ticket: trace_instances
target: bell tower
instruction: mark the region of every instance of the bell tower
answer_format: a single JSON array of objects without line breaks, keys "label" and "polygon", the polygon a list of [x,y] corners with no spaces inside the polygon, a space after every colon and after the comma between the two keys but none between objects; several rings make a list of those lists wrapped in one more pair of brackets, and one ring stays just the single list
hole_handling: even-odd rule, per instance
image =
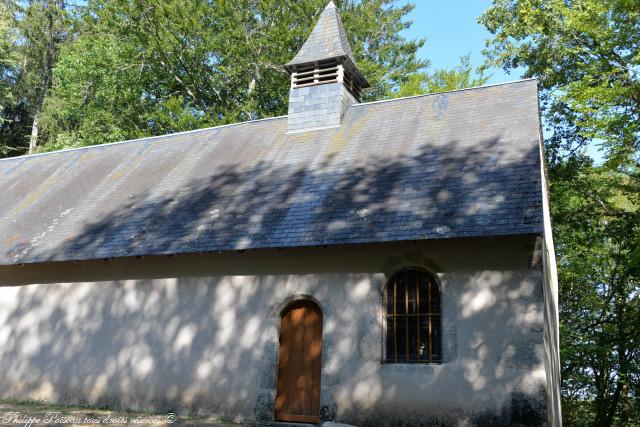
[{"label": "bell tower", "polygon": [[357,68],[348,39],[335,4],[331,0],[324,10],[310,35],[298,53],[284,68],[291,74],[291,81],[288,112],[288,129],[290,133],[340,126],[343,117],[351,105],[360,102],[361,90],[370,85]]}]

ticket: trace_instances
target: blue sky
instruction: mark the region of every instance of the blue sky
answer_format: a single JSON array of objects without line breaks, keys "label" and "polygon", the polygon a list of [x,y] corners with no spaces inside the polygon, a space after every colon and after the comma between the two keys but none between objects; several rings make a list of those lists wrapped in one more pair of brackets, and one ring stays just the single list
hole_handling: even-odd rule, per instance
[{"label": "blue sky", "polygon": [[[484,26],[478,23],[477,19],[491,4],[491,0],[412,0],[411,3],[415,4],[415,8],[408,17],[413,23],[410,29],[402,32],[407,39],[428,38],[419,53],[420,57],[430,60],[432,69],[441,68],[452,68],[456,66],[460,57],[471,52],[471,60],[474,67],[481,65],[483,61],[482,50],[485,46],[485,42],[491,35]],[[505,74],[501,69],[495,69],[487,84],[516,80],[521,77],[520,73]]]},{"label": "blue sky", "polygon": [[[491,0],[401,0],[400,3],[404,4],[409,2],[415,4],[415,8],[407,18],[414,22],[410,29],[404,31],[403,35],[408,39],[427,38],[426,43],[419,52],[419,57],[431,60],[431,70],[439,68],[454,68],[458,63],[460,56],[471,53],[472,66],[477,67],[483,63],[484,59],[482,53],[486,40],[492,36],[484,26],[478,23],[477,18],[492,4]],[[493,69],[487,84],[492,84],[516,80],[522,78],[522,70],[518,70],[507,75],[502,69]],[[598,144],[594,142],[587,146],[586,153],[594,159],[597,165],[603,162],[603,154],[598,149]]]}]

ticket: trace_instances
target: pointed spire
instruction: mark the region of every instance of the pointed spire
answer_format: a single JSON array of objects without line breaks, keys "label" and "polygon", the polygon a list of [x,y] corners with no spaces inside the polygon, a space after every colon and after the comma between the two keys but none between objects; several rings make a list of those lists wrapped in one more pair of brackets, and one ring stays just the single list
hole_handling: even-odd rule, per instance
[{"label": "pointed spire", "polygon": [[289,71],[294,70],[297,66],[316,63],[327,59],[348,58],[355,64],[355,62],[351,48],[337,9],[331,0],[324,10],[319,19],[312,32],[296,56],[285,66]]},{"label": "pointed spire", "polygon": [[340,126],[351,105],[359,103],[362,89],[370,86],[356,66],[352,50],[335,4],[331,0],[324,10],[308,38],[298,53],[285,67],[291,75],[288,115],[288,132],[293,133]]}]

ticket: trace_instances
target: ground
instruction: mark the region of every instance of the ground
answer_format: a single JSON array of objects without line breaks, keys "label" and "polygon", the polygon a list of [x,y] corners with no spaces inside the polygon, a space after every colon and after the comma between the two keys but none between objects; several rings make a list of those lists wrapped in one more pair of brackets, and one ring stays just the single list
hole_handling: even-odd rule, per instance
[{"label": "ground", "polygon": [[139,411],[113,411],[106,408],[98,408],[82,406],[70,406],[56,405],[41,401],[26,401],[18,402],[14,401],[0,400],[0,426],[17,426],[26,427],[63,425],[86,426],[106,425],[113,426],[132,425],[161,427],[188,425],[193,426],[204,426],[225,427],[229,426],[240,427],[248,426],[219,418],[184,414],[143,412]]}]

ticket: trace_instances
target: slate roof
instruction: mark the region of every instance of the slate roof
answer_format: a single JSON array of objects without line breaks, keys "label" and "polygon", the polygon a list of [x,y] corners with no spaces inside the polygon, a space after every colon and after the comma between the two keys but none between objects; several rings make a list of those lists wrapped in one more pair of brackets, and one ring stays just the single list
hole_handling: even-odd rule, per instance
[{"label": "slate roof", "polygon": [[276,247],[288,247],[542,233],[542,208],[537,85],[534,80],[351,106],[341,127],[287,135],[287,117],[281,117],[146,139],[0,160],[0,265],[129,256]]},{"label": "slate roof", "polygon": [[290,69],[294,68],[293,66],[313,63],[329,59],[344,57],[350,59],[354,65],[355,61],[350,44],[337,9],[331,0],[324,10],[310,35],[297,54],[285,67]]}]

